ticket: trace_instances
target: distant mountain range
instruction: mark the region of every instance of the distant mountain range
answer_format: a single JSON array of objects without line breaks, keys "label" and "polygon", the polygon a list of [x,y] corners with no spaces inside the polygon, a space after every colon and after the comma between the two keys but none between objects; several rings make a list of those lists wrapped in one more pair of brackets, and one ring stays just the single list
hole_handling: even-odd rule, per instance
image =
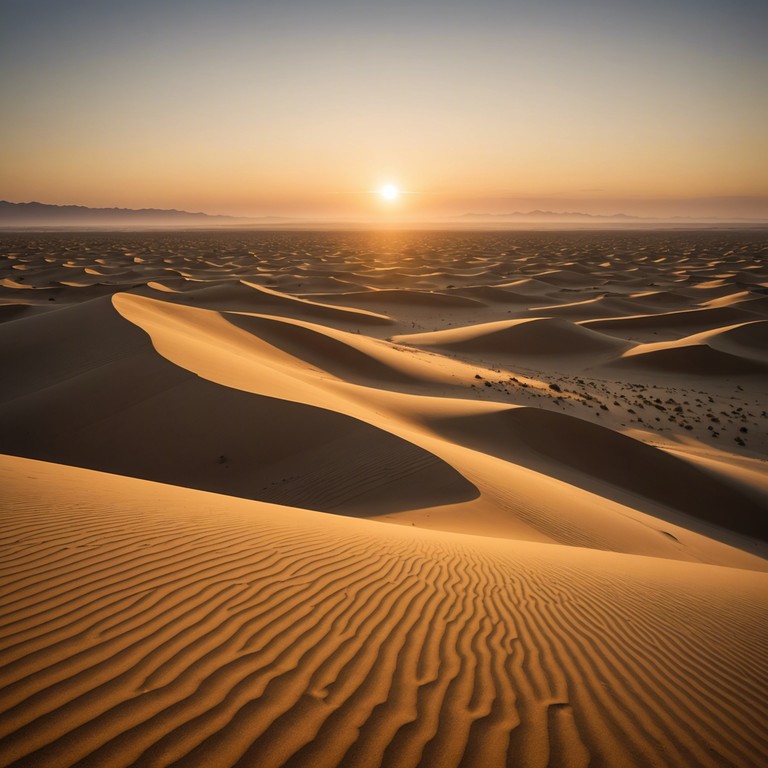
[{"label": "distant mountain range", "polygon": [[540,210],[536,210],[528,212],[492,213],[467,213],[454,218],[458,221],[498,222],[547,223],[589,223],[604,224],[613,223],[617,224],[626,223],[652,224],[657,223],[724,223],[764,224],[766,220],[758,218],[703,216],[670,216],[662,217],[629,215],[624,213],[610,214],[592,214],[581,212],[560,212]]},{"label": "distant mountain range", "polygon": [[50,205],[37,202],[19,203],[0,201],[0,227],[28,228],[45,227],[96,227],[100,228],[111,227],[168,227],[209,226],[213,227],[258,225],[263,223],[285,221],[280,217],[250,218],[208,214],[175,210],[151,209],[95,208],[72,205]]},{"label": "distant mountain range", "polygon": [[538,210],[527,212],[516,212],[496,214],[492,213],[467,213],[458,218],[465,220],[471,219],[482,220],[512,220],[561,221],[642,221],[643,217],[628,215],[623,213],[602,215],[579,212],[559,212]]},{"label": "distant mountain range", "polygon": [[[378,222],[295,219],[280,216],[242,217],[160,209],[92,208],[74,205],[50,205],[37,202],[19,203],[0,201],[0,229],[146,229],[224,228],[228,227],[255,228],[275,227],[280,228],[331,228],[348,225],[354,227],[369,226]],[[431,225],[440,224],[450,227],[473,226],[477,224],[498,225],[550,225],[554,227],[580,224],[601,226],[644,225],[650,226],[679,224],[689,226],[700,224],[767,225],[764,219],[701,217],[641,217],[621,213],[604,215],[579,212],[563,212],[535,210],[528,212],[493,213],[472,213],[432,220]],[[405,222],[400,225],[430,225],[430,222]]]}]

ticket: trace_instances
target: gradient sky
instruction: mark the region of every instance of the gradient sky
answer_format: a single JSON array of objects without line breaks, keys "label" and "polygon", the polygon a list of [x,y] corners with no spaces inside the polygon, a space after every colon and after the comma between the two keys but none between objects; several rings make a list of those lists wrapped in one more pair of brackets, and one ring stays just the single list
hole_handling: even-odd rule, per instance
[{"label": "gradient sky", "polygon": [[[768,196],[768,68],[764,38],[768,23],[768,2],[697,0],[536,0],[421,0],[377,2],[342,0],[182,0],[115,2],[0,0],[0,82],[4,107],[0,129],[0,199],[97,206],[170,207],[219,213],[332,217],[396,215],[425,217],[476,211],[498,212],[536,208],[612,213],[766,216]],[[388,205],[369,192],[390,179],[411,193]]]}]

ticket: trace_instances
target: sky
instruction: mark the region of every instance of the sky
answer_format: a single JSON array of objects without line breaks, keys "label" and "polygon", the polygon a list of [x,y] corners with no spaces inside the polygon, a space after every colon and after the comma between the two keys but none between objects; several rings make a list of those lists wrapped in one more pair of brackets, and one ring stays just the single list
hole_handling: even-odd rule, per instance
[{"label": "sky", "polygon": [[[768,26],[768,2],[699,0],[423,0],[372,2],[365,0],[134,0],[130,2],[59,0],[0,0],[0,199],[107,207],[155,207],[251,216],[278,215],[324,219],[435,218],[473,212],[499,213],[537,209],[660,216],[768,217],[768,59],[763,35]],[[375,191],[388,182],[403,193],[388,201]]]}]

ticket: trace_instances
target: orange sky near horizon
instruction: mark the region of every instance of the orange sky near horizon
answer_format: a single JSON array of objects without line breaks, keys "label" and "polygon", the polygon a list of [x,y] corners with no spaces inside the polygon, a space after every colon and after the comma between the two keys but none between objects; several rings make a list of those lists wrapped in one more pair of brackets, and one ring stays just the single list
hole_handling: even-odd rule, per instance
[{"label": "orange sky near horizon", "polygon": [[[55,3],[30,3],[48,10],[44,17],[17,9],[3,27],[3,88],[9,108],[0,127],[0,197],[10,200],[100,206],[175,208],[228,214],[357,218],[393,216],[424,218],[465,213],[542,209],[649,215],[768,215],[768,157],[763,136],[768,110],[761,94],[766,59],[749,19],[762,13],[755,2],[736,3],[724,17],[715,3],[611,4],[594,0],[576,8],[564,2],[508,3],[483,0],[476,5],[428,0],[417,5],[329,2],[321,9],[306,2],[173,2],[159,9],[153,4],[82,3],[80,9],[64,14]],[[409,193],[390,203],[369,192],[390,181]]]}]

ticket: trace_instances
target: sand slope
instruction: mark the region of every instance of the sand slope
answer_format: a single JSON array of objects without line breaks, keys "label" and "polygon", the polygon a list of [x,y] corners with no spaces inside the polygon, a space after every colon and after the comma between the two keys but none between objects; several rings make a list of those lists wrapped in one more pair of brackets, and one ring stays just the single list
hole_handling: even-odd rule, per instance
[{"label": "sand slope", "polygon": [[765,749],[761,726],[768,706],[761,617],[768,594],[768,576],[748,571],[596,553],[536,544],[510,544],[327,516],[6,457],[1,472],[17,514],[2,519],[4,549],[3,656],[0,677],[7,709],[0,721],[3,764],[54,766],[73,765],[352,765],[369,766],[548,764],[562,756],[572,765],[759,765]]},{"label": "sand slope", "polygon": [[768,352],[764,232],[324,232],[0,233],[0,766],[313,766],[596,766],[763,766],[768,760]]},{"label": "sand slope", "polygon": [[618,366],[632,369],[669,372],[690,376],[727,376],[754,375],[765,377],[768,373],[768,321],[752,321],[704,332],[673,341],[638,345],[613,362],[614,369]]},{"label": "sand slope", "polygon": [[758,319],[752,312],[736,307],[710,307],[712,308],[695,309],[648,315],[638,315],[627,317],[584,321],[582,325],[593,330],[633,339],[648,339],[650,334],[675,338],[695,330],[708,330]]},{"label": "sand slope", "polygon": [[501,321],[428,333],[404,335],[393,337],[395,342],[427,347],[435,347],[471,353],[485,353],[507,355],[579,355],[599,353],[618,353],[628,348],[627,343],[558,318],[539,317],[532,319]]},{"label": "sand slope", "polygon": [[374,325],[387,325],[390,321],[386,316],[376,313],[363,310],[357,311],[329,304],[320,303],[293,296],[245,281],[239,283],[187,289],[181,297],[172,294],[161,297],[167,300],[181,300],[186,304],[220,310],[260,312],[267,311],[271,314],[316,318],[321,320],[346,322],[351,324]]},{"label": "sand slope", "polygon": [[[731,485],[675,457],[639,441],[592,423],[563,414],[534,408],[514,408],[507,410],[468,417],[462,416],[434,420],[430,425],[442,434],[497,456],[568,479],[578,485],[594,488],[594,480],[603,484],[602,495],[614,497],[611,487],[650,498],[666,506],[751,536],[765,537],[767,532],[764,519],[765,505],[759,497],[754,497],[737,485]],[[621,493],[616,498],[628,501]],[[589,451],[581,450],[588,444]]]},{"label": "sand slope", "polygon": [[[0,450],[218,492],[327,510],[334,509],[371,514],[470,499],[478,494],[472,484],[434,455],[369,424],[335,412],[290,401],[263,397],[211,383],[167,362],[153,351],[147,336],[116,314],[109,300],[100,299],[60,311],[56,317],[34,318],[25,336],[6,325],[0,331],[11,338],[2,345],[10,374],[3,388],[7,402],[0,407]],[[22,381],[25,392],[16,389]]]}]

